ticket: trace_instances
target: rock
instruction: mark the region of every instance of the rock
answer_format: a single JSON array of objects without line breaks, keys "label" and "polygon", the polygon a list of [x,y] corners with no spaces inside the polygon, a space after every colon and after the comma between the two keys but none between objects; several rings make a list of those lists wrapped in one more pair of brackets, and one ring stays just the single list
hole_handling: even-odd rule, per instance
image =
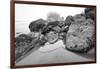
[{"label": "rock", "polygon": [[72,24],[75,23],[73,24],[78,23],[80,24],[85,22],[83,21],[87,21],[86,20],[85,14],[78,14],[74,16],[73,15],[74,22],[73,20]]},{"label": "rock", "polygon": [[46,21],[42,19],[38,19],[34,21],[33,21],[29,24],[29,28],[31,32],[38,32],[43,29],[43,28],[46,24]]},{"label": "rock", "polygon": [[20,59],[22,57],[26,55],[28,55],[26,54],[32,50],[32,49],[37,48],[41,48],[39,47],[44,46],[47,41],[46,40],[43,35],[41,38],[42,39],[35,38],[37,37],[34,38],[26,34],[22,34],[20,35],[19,36],[15,38],[15,55],[16,61]]},{"label": "rock", "polygon": [[61,23],[59,21],[56,21],[52,22],[48,22],[48,23],[44,29],[42,30],[42,34],[46,37],[47,41],[52,44],[56,42],[58,39],[58,34],[60,31],[59,23]]},{"label": "rock", "polygon": [[[93,49],[93,42],[94,36],[93,38],[94,34],[94,21],[91,19],[84,19],[83,15],[82,18],[80,15],[81,21],[79,21],[81,23],[75,23],[74,23],[70,25],[69,30],[66,36],[66,49],[76,52],[80,52],[78,53],[82,52],[86,52],[90,50],[92,47]],[[76,22],[79,20],[75,20],[75,22]],[[82,19],[83,17],[83,21]]]},{"label": "rock", "polygon": [[53,21],[55,22],[50,22],[46,25],[42,31],[42,34],[46,35],[46,33],[49,33],[51,31],[60,31],[59,22],[60,21]]},{"label": "rock", "polygon": [[39,41],[40,46],[44,46],[47,41],[43,35]]},{"label": "rock", "polygon": [[[25,42],[30,43],[32,40],[33,39],[29,36],[25,34],[21,34],[15,38],[15,42],[16,44],[22,42]],[[17,46],[18,45],[16,45],[16,46]]]},{"label": "rock", "polygon": [[85,13],[87,20],[89,18],[94,20],[95,18],[94,19],[95,11],[93,8],[87,8],[85,9]]},{"label": "rock", "polygon": [[74,20],[72,16],[67,16],[67,17],[64,22],[65,25],[70,26],[71,24]]},{"label": "rock", "polygon": [[29,48],[29,45],[33,39],[29,36],[25,34],[21,34],[15,38],[15,58],[17,59],[22,56],[24,51],[28,48]]},{"label": "rock", "polygon": [[35,33],[33,32],[29,32],[28,35],[33,38],[35,37]]}]

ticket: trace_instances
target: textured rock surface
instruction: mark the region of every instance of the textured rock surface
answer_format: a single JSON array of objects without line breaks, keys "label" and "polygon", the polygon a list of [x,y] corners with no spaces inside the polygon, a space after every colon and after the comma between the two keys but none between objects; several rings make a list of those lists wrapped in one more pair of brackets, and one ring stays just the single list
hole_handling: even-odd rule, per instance
[{"label": "textured rock surface", "polygon": [[19,35],[17,38],[16,36],[15,43],[15,47],[16,45],[15,51],[15,55],[16,61],[18,61],[26,55],[28,54],[26,53],[29,53],[32,49],[36,48],[35,51],[38,47],[39,49],[42,45],[43,47],[46,42],[47,42],[44,37],[41,37],[41,39],[36,38],[36,37],[34,38],[30,37],[30,36],[25,34],[23,34]]},{"label": "textured rock surface", "polygon": [[93,43],[94,29],[94,21],[91,19],[90,18],[86,19],[85,20],[85,16],[81,15],[77,15],[72,18],[74,18],[74,22],[72,22],[71,27],[70,25],[69,30],[66,36],[66,48],[73,51],[80,52],[86,52],[93,47]]},{"label": "textured rock surface", "polygon": [[15,38],[15,47],[16,45],[15,51],[16,59],[17,59],[22,56],[22,53],[26,51],[24,50],[27,49],[32,40],[32,38],[31,37],[26,35],[27,34],[22,34],[18,36]]}]

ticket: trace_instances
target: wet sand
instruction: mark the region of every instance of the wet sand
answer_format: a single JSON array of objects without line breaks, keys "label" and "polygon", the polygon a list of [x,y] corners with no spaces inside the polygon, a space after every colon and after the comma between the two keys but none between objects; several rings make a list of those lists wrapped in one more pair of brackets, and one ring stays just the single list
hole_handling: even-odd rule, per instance
[{"label": "wet sand", "polygon": [[[91,56],[89,55],[88,54],[84,56],[83,54],[81,57],[81,55],[74,53],[65,49],[63,44],[62,41],[60,41],[56,42],[57,43],[50,45],[48,43],[46,47],[46,45],[43,47],[35,51],[31,51],[31,53],[23,59],[15,64],[18,65],[28,65],[41,64],[45,64],[56,63],[60,63],[75,62],[79,62],[90,61],[94,61],[94,59],[92,58],[86,58]],[[89,52],[89,53],[93,55],[93,50]],[[92,55],[91,57],[93,57]]]}]

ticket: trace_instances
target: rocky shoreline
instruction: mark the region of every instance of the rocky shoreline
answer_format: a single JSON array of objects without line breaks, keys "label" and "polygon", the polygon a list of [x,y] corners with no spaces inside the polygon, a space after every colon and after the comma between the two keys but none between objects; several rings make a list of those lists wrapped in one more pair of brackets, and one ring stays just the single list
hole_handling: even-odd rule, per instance
[{"label": "rocky shoreline", "polygon": [[[25,55],[29,53],[30,51],[34,49],[35,50],[39,49],[40,47],[45,45],[46,42],[48,42],[52,44],[58,41],[58,39],[59,39],[63,40],[64,46],[65,44],[65,49],[73,52],[82,53],[86,53],[94,47],[94,15],[93,17],[94,13],[94,9],[88,8],[87,7],[84,11],[84,13],[75,15],[76,16],[67,16],[65,20],[63,21],[57,21],[49,22],[45,20],[41,19],[37,19],[36,21],[32,21],[29,26],[30,32],[29,34],[21,34],[16,37],[15,38],[15,53],[16,61],[18,61],[25,57]],[[56,36],[58,37],[53,37]]]}]

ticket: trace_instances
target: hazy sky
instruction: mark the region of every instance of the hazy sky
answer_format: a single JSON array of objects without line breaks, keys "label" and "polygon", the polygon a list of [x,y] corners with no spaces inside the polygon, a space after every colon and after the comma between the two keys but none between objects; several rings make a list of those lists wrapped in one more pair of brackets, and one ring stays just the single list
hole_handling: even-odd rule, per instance
[{"label": "hazy sky", "polygon": [[69,7],[65,6],[67,7],[54,6],[40,5],[34,5],[30,4],[32,5],[26,4],[15,4],[15,32],[19,32],[28,33],[29,31],[28,26],[30,22],[36,20],[40,18],[46,19],[47,18],[47,14],[50,12],[55,12],[59,14],[61,14],[59,15],[64,17],[64,19],[69,15],[75,16],[73,15],[77,14],[82,13],[84,9],[85,8],[80,7],[82,8],[76,7]]}]

